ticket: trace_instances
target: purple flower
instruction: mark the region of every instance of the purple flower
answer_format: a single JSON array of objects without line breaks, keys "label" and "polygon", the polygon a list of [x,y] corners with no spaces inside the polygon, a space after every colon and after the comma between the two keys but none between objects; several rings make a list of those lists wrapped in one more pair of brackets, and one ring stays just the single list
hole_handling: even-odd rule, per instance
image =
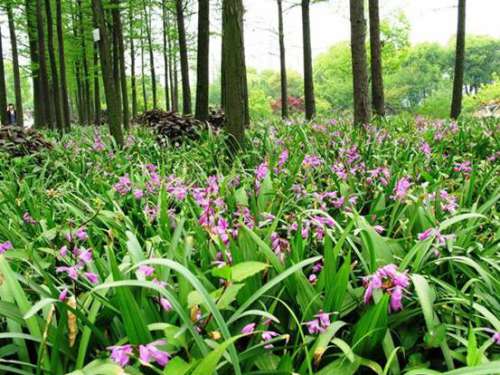
[{"label": "purple flower", "polygon": [[321,311],[316,315],[315,315],[319,320],[321,326],[325,329],[329,327],[330,325],[330,314],[322,311]]},{"label": "purple flower", "polygon": [[318,319],[314,319],[305,323],[307,327],[309,334],[313,335],[314,334],[318,334],[324,332],[324,330],[320,325],[320,323]]},{"label": "purple flower", "polygon": [[402,301],[403,294],[403,290],[401,286],[396,286],[391,290],[390,297],[390,310],[393,311],[398,311],[402,309],[403,308]]},{"label": "purple flower", "polygon": [[284,149],[281,153],[278,160],[278,167],[280,170],[284,166],[288,159],[289,154],[287,149]]},{"label": "purple flower", "polygon": [[154,272],[156,270],[152,267],[147,265],[142,265],[138,267],[138,272],[142,274],[146,277],[147,277],[151,276]]},{"label": "purple flower", "polygon": [[472,170],[472,163],[469,161],[465,161],[461,163],[455,163],[455,165],[453,169],[456,172],[463,172],[464,176],[468,176]]},{"label": "purple flower", "polygon": [[159,340],[146,345],[139,345],[139,358],[142,362],[146,363],[150,363],[151,361],[155,361],[159,365],[163,367],[168,363],[170,359],[170,355],[168,352],[162,351],[157,348],[158,345],[163,345],[166,343],[165,340]]},{"label": "purple flower", "polygon": [[133,193],[133,194],[135,198],[135,199],[139,200],[143,198],[144,196],[144,191],[140,189],[135,189]]},{"label": "purple flower", "polygon": [[163,297],[162,296],[159,300],[159,303],[163,310],[167,312],[172,310],[173,307],[172,306],[169,300]]},{"label": "purple flower", "polygon": [[283,262],[285,257],[285,253],[289,252],[290,248],[289,242],[285,239],[280,237],[278,233],[274,232],[271,235],[271,246],[273,250],[282,262]]},{"label": "purple flower", "polygon": [[418,235],[418,240],[420,241],[424,241],[431,237],[433,235],[434,231],[433,227],[428,229]]},{"label": "purple flower", "polygon": [[64,302],[66,300],[68,293],[68,289],[66,288],[62,290],[59,295],[58,298],[59,301]]},{"label": "purple flower", "polygon": [[382,226],[380,225],[376,225],[375,224],[374,229],[378,234],[382,234],[385,230],[386,229]]},{"label": "purple flower", "polygon": [[123,196],[129,193],[132,189],[132,184],[128,174],[124,175],[125,176],[120,177],[118,182],[114,185],[113,186],[116,192]]},{"label": "purple flower", "polygon": [[254,332],[256,325],[256,323],[249,323],[242,328],[241,333],[244,334],[252,334]]},{"label": "purple flower", "polygon": [[306,155],[303,160],[302,165],[303,167],[307,169],[312,168],[316,168],[320,166],[323,162],[321,158],[316,155]]},{"label": "purple flower", "polygon": [[410,280],[408,276],[405,272],[399,272],[395,264],[389,264],[378,269],[374,274],[364,278],[363,283],[365,288],[364,301],[366,304],[370,302],[372,298],[374,289],[381,289],[390,295],[390,311],[397,311],[403,309],[402,301],[403,297],[403,293],[410,284]]},{"label": "purple flower", "polygon": [[93,257],[92,250],[90,249],[83,249],[79,251],[79,253],[78,258],[85,264],[87,264],[91,262]]},{"label": "purple flower", "polygon": [[100,152],[105,150],[105,145],[102,141],[101,137],[96,133],[94,137],[94,145],[93,143],[92,149],[97,152]]},{"label": "purple flower", "polygon": [[500,345],[500,331],[496,331],[498,332],[494,332],[494,334],[492,336],[492,340],[495,344]]},{"label": "purple flower", "polygon": [[401,201],[405,198],[411,185],[410,180],[408,177],[402,177],[397,183],[395,188],[394,189],[393,199]]},{"label": "purple flower", "polygon": [[66,266],[60,266],[62,267],[57,267],[56,270],[57,273],[66,273],[71,279],[76,281],[78,278],[78,272],[79,270],[77,266],[68,267]]},{"label": "purple flower", "polygon": [[420,147],[420,151],[427,157],[431,155],[432,151],[430,145],[428,143],[424,142],[422,142]]},{"label": "purple flower", "polygon": [[107,349],[112,351],[111,352],[110,356],[112,360],[120,366],[123,367],[127,366],[133,353],[133,350],[132,345],[128,344],[127,345],[117,346],[112,346],[107,348]]},{"label": "purple flower", "polygon": [[37,224],[37,221],[33,219],[33,217],[27,212],[26,211],[23,215],[23,221],[27,224],[33,225]]},{"label": "purple flower", "polygon": [[13,248],[12,243],[10,241],[6,241],[8,242],[0,243],[0,254],[2,254],[9,250]]},{"label": "purple flower", "polygon": [[[276,332],[272,331],[264,331],[261,336],[263,341],[266,342],[270,341],[273,337],[279,336],[280,335]],[[268,344],[264,346],[265,349],[269,349],[273,348],[273,346],[272,344]]]},{"label": "purple flower", "polygon": [[85,272],[84,274],[88,281],[93,284],[97,284],[98,282],[98,277],[95,273],[91,272]]},{"label": "purple flower", "polygon": [[59,251],[59,255],[62,257],[65,257],[67,255],[68,251],[68,250],[67,246],[62,246]]}]

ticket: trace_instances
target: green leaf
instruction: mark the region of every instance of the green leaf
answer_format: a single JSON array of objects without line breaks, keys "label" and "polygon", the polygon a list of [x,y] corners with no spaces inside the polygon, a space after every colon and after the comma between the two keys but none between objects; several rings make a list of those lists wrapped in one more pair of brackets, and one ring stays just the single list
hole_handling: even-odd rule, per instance
[{"label": "green leaf", "polygon": [[219,345],[203,359],[200,363],[195,369],[192,375],[209,375],[214,373],[219,362],[222,356],[227,349],[234,344],[237,340],[244,335],[240,335],[231,338]]},{"label": "green leaf", "polygon": [[386,333],[388,321],[388,312],[389,296],[385,293],[376,305],[371,306],[358,322],[355,327],[352,342],[352,346],[355,353],[362,354],[371,352],[383,339]]},{"label": "green leaf", "polygon": [[253,261],[247,261],[249,262],[238,263],[232,267],[232,280],[236,282],[240,282],[270,267],[265,263]]}]

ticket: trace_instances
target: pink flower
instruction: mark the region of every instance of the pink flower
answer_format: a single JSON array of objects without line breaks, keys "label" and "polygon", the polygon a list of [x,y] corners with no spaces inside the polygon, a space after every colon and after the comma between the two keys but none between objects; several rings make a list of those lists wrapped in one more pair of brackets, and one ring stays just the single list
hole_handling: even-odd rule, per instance
[{"label": "pink flower", "polygon": [[403,294],[402,292],[403,290],[401,286],[396,286],[391,290],[390,299],[390,307],[391,311],[398,311],[402,309],[403,308],[402,301]]},{"label": "pink flower", "polygon": [[2,254],[6,252],[8,250],[12,249],[12,243],[10,241],[6,241],[8,242],[0,243],[0,254]]},{"label": "pink flower", "polygon": [[428,229],[418,235],[418,240],[420,241],[424,241],[431,237],[433,235],[434,231],[433,227]]},{"label": "pink flower", "polygon": [[320,166],[323,162],[321,158],[316,155],[306,155],[302,163],[302,166],[307,169],[310,168],[316,168]]},{"label": "pink flower", "polygon": [[98,277],[95,273],[91,272],[85,272],[84,274],[88,281],[93,284],[97,284],[98,282]]},{"label": "pink flower", "polygon": [[328,328],[330,325],[330,314],[322,311],[321,311],[316,315],[315,315],[319,320],[321,325],[324,329]]},{"label": "pink flower", "polygon": [[58,298],[59,301],[64,302],[66,300],[68,293],[68,289],[66,288],[62,290],[59,295]]},{"label": "pink flower", "polygon": [[421,147],[420,145],[420,150],[426,157],[430,156],[432,152],[429,144],[425,142],[422,142]]},{"label": "pink flower", "polygon": [[287,149],[286,149],[282,151],[279,157],[278,164],[278,168],[281,169],[285,164],[288,159],[289,154]]},{"label": "pink flower", "polygon": [[408,177],[402,177],[397,183],[395,188],[394,189],[393,199],[401,201],[405,198],[411,185],[410,180]]},{"label": "pink flower", "polygon": [[463,172],[464,176],[468,176],[472,170],[472,163],[469,161],[465,161],[461,163],[455,163],[455,165],[453,169],[456,172]]},{"label": "pink flower", "polygon": [[244,334],[252,334],[254,332],[256,325],[256,323],[249,323],[242,328],[241,333]]},{"label": "pink flower", "polygon": [[67,246],[62,246],[59,251],[59,255],[62,257],[65,257],[67,255],[68,251],[68,250]]},{"label": "pink flower", "polygon": [[76,281],[78,278],[78,270],[77,266],[68,267],[66,266],[60,266],[62,267],[57,267],[56,270],[57,273],[66,273],[71,279]]},{"label": "pink flower", "polygon": [[309,334],[313,335],[314,334],[318,334],[324,332],[324,330],[320,325],[320,323],[318,319],[313,319],[313,320],[306,322],[306,324]]},{"label": "pink flower", "polygon": [[27,224],[33,225],[37,224],[37,221],[33,219],[33,217],[27,212],[26,211],[23,215],[23,221]]},{"label": "pink flower", "polygon": [[376,225],[375,224],[374,229],[378,234],[382,234],[385,230],[386,229],[382,226],[380,225]]},{"label": "pink flower", "polygon": [[366,304],[370,302],[372,298],[374,290],[381,289],[390,295],[390,311],[397,311],[402,309],[403,307],[402,303],[403,293],[410,284],[410,280],[408,276],[405,272],[399,272],[395,264],[390,264],[378,269],[374,274],[364,278],[363,282],[365,287],[364,301]]},{"label": "pink flower", "polygon": [[153,267],[146,265],[142,265],[138,267],[138,272],[142,274],[146,277],[152,276],[155,270]]},{"label": "pink flower", "polygon": [[159,340],[146,345],[139,345],[139,359],[145,363],[149,363],[154,360],[157,364],[163,367],[168,363],[170,359],[170,355],[168,352],[162,351],[157,348],[158,345],[163,345],[166,343],[165,340]]},{"label": "pink flower", "polygon": [[493,337],[492,335],[492,340],[495,344],[500,345],[500,331],[498,332],[494,332]]},{"label": "pink flower", "polygon": [[[276,332],[272,331],[264,331],[261,336],[263,341],[266,342],[270,341],[274,337],[278,336],[280,335]],[[273,348],[273,346],[272,344],[268,344],[264,346],[265,349],[269,349]]]},{"label": "pink flower", "polygon": [[79,253],[78,258],[85,264],[87,264],[91,262],[93,257],[92,250],[90,249],[82,249]]},{"label": "pink flower", "polygon": [[173,307],[172,306],[169,300],[163,297],[162,296],[159,300],[159,303],[163,310],[167,312],[172,310]]},{"label": "pink flower", "polygon": [[114,185],[113,186],[116,192],[123,196],[130,192],[132,188],[132,183],[128,175],[129,174],[123,175],[125,176],[120,177],[118,182]]},{"label": "pink flower", "polygon": [[135,189],[137,190],[134,190],[133,194],[134,194],[135,199],[139,200],[143,198],[144,194],[143,190],[139,189]]},{"label": "pink flower", "polygon": [[110,356],[112,360],[120,366],[123,367],[127,366],[133,353],[133,350],[132,345],[128,344],[127,345],[117,346],[111,346],[106,349],[111,350],[111,354]]}]

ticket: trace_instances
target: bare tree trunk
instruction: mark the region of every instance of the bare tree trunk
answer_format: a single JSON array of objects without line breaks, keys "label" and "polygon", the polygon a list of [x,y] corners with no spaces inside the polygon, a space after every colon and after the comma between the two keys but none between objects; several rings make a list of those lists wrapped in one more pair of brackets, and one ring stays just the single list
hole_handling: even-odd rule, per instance
[{"label": "bare tree trunk", "polygon": [[224,88],[226,119],[226,129],[232,137],[231,142],[231,148],[236,149],[243,147],[245,127],[247,120],[248,99],[246,86],[246,70],[244,46],[243,4],[241,0],[223,0],[223,46],[225,77]]},{"label": "bare tree trunk", "polygon": [[148,42],[150,62],[151,77],[153,96],[153,108],[155,109],[158,107],[157,96],[156,75],[155,70],[154,54],[152,40],[151,21],[151,17],[148,13],[145,0],[144,2],[144,10],[146,25],[145,24],[146,29],[146,33]]},{"label": "bare tree trunk", "polygon": [[[177,76],[176,69],[174,63],[176,64],[176,60],[174,58],[175,54],[173,51],[172,41],[169,32],[167,35],[168,61],[169,69],[169,75],[171,99],[171,110],[178,113],[178,95],[176,83]],[[167,25],[170,25],[169,19],[168,14],[166,19]]]},{"label": "bare tree trunk", "polygon": [[116,143],[120,148],[125,143],[121,126],[122,120],[120,94],[118,83],[113,81],[112,64],[111,60],[110,41],[104,13],[103,5],[101,0],[92,0],[93,10],[94,14],[100,33],[100,39],[99,43],[100,51],[101,63],[108,113],[108,119],[110,131]]},{"label": "bare tree trunk", "polygon": [[7,10],[9,27],[11,44],[12,56],[13,64],[14,84],[16,103],[16,121],[18,126],[22,127],[24,126],[22,97],[21,86],[19,63],[17,44],[17,39],[15,26],[14,21],[14,17],[12,9],[12,4],[9,2],[7,2]]},{"label": "bare tree trunk", "polygon": [[38,40],[39,73],[40,85],[40,101],[46,100],[46,105],[42,106],[44,109],[44,122],[51,130],[54,126],[52,112],[53,104],[49,92],[49,85],[46,59],[44,23],[42,12],[43,7],[42,6],[41,0],[36,0],[35,8]]},{"label": "bare tree trunk", "polygon": [[131,80],[132,102],[132,116],[135,118],[137,115],[137,91],[135,69],[136,71],[135,60],[135,55],[134,32],[134,18],[133,13],[132,0],[129,0],[129,27],[130,49],[131,71]]},{"label": "bare tree trunk", "polygon": [[450,117],[455,120],[460,115],[462,107],[462,99],[464,72],[465,48],[465,24],[466,4],[466,0],[459,0],[458,5],[458,12],[457,33],[456,48],[455,65],[453,85],[453,94]]},{"label": "bare tree trunk", "polygon": [[189,67],[187,47],[185,26],[184,23],[183,4],[182,0],[176,0],[176,11],[177,17],[178,35],[181,69],[182,88],[183,100],[183,114],[192,114],[191,103],[191,97],[189,77]]},{"label": "bare tree trunk", "polygon": [[284,37],[283,14],[282,4],[282,0],[277,0],[278,10],[278,34],[279,38],[280,58],[280,66],[281,88],[281,106],[282,118],[288,118],[288,96],[286,63],[286,59]]},{"label": "bare tree trunk", "polygon": [[209,20],[210,8],[209,0],[198,0],[198,40],[197,63],[197,79],[196,106],[195,117],[199,120],[204,121],[208,119],[209,93],[209,64],[210,24]]},{"label": "bare tree trunk", "polygon": [[1,34],[1,27],[0,30],[0,120],[2,125],[7,125],[7,113],[6,109],[7,105],[7,96],[5,77],[5,72],[3,52],[3,46]]},{"label": "bare tree trunk", "polygon": [[146,89],[145,74],[145,58],[144,37],[143,39],[144,33],[144,27],[142,24],[141,26],[140,44],[141,56],[141,81],[142,85],[143,103],[143,111],[147,111],[148,107],[148,102]]},{"label": "bare tree trunk", "polygon": [[167,0],[162,0],[162,10],[163,32],[163,49],[164,69],[165,103],[165,108],[167,112],[170,108],[171,103],[170,99],[169,78],[169,70],[168,47],[167,49],[168,43],[167,39],[168,31],[168,26],[169,26],[167,21],[168,17]]},{"label": "bare tree trunk", "polygon": [[129,105],[128,100],[128,93],[126,73],[125,62],[125,51],[124,47],[122,26],[120,5],[119,0],[113,0],[113,3],[115,6],[112,12],[113,14],[113,22],[115,25],[117,48],[118,56],[115,56],[118,60],[120,72],[120,78],[121,94],[123,110],[123,121],[124,129],[129,129],[130,117]]},{"label": "bare tree trunk", "polygon": [[98,50],[98,44],[97,41],[94,45],[94,58],[93,63],[94,61],[94,109],[95,107],[94,116],[94,125],[100,125],[101,121],[101,106],[100,89],[99,74],[98,67],[99,63]]},{"label": "bare tree trunk", "polygon": [[80,32],[81,44],[82,55],[83,79],[83,108],[85,112],[85,116],[84,117],[86,125],[90,125],[90,123],[92,116],[91,112],[92,112],[91,104],[90,91],[89,74],[87,56],[86,44],[84,24],[83,19],[82,0],[77,0],[78,4],[78,12]]},{"label": "bare tree trunk", "polygon": [[376,114],[380,116],[385,116],[384,91],[382,61],[380,34],[379,0],[369,0],[370,35],[371,66],[372,86],[372,97],[373,109]]},{"label": "bare tree trunk", "polygon": [[52,92],[54,100],[56,126],[60,135],[64,134],[64,126],[62,110],[61,103],[61,99],[59,83],[59,79],[57,69],[57,64],[54,45],[53,25],[53,21],[50,0],[45,0],[46,21],[47,25],[47,32],[48,48],[50,63],[52,79]]},{"label": "bare tree trunk", "polygon": [[350,0],[351,37],[352,66],[353,80],[354,117],[354,123],[360,125],[368,123],[371,117],[370,110],[370,106],[368,88],[368,76],[366,52],[365,46],[366,32],[366,22],[364,16],[364,0]]},{"label": "bare tree trunk", "polygon": [[312,56],[310,24],[310,18],[309,14],[310,8],[310,0],[302,0],[302,15],[303,37],[303,43],[304,75],[304,84],[305,106],[305,116],[307,120],[311,120],[316,115],[315,101],[313,77]]},{"label": "bare tree trunk", "polygon": [[62,14],[62,7],[61,0],[56,0],[56,7],[57,29],[58,42],[59,58],[59,62],[61,86],[61,98],[63,114],[64,123],[64,127],[68,132],[71,126],[70,123],[70,113],[67,84],[65,55],[64,36]]}]

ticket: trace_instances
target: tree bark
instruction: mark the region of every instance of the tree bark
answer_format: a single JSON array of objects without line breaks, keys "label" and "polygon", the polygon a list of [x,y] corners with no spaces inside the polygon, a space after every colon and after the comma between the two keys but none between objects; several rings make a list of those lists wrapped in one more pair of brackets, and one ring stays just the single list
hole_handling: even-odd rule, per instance
[{"label": "tree bark", "polygon": [[281,89],[281,106],[282,118],[284,119],[288,118],[288,97],[286,62],[286,58],[284,38],[283,12],[282,5],[282,0],[277,0],[278,10],[278,34],[279,38],[280,60],[280,67]]},{"label": "tree bark", "polygon": [[465,46],[465,24],[466,4],[466,0],[458,0],[458,17],[457,26],[456,49],[455,64],[453,86],[453,94],[450,115],[452,119],[457,119],[461,112],[462,106],[462,98],[464,74]]},{"label": "tree bark", "polygon": [[113,22],[115,26],[117,49],[118,56],[115,56],[118,60],[120,75],[121,96],[123,109],[123,121],[124,129],[129,129],[130,118],[130,114],[128,98],[128,93],[126,72],[125,63],[125,53],[122,28],[121,15],[120,4],[119,0],[113,0],[114,7],[112,12],[113,14]]},{"label": "tree bark", "polygon": [[51,129],[54,127],[51,107],[53,109],[52,100],[49,94],[49,86],[45,47],[45,41],[44,22],[42,12],[42,7],[41,0],[36,0],[35,8],[38,40],[38,55],[39,59],[38,62],[40,86],[40,101],[46,100],[46,104],[41,107],[43,108],[44,122]]},{"label": "tree bark", "polygon": [[135,69],[136,71],[135,60],[135,54],[134,31],[134,23],[133,8],[132,4],[134,3],[130,0],[129,3],[129,31],[130,49],[131,71],[131,80],[132,102],[132,116],[135,118],[137,115],[138,110],[137,109],[137,91]]},{"label": "tree bark", "polygon": [[366,32],[366,23],[364,15],[364,0],[350,0],[351,39],[352,66],[353,82],[354,119],[354,123],[358,125],[367,124],[370,120],[370,106],[368,88],[368,76],[366,50],[365,46]]},{"label": "tree bark", "polygon": [[59,85],[59,81],[56,57],[54,45],[53,21],[50,0],[45,0],[46,21],[47,27],[47,32],[48,50],[50,63],[52,83],[52,95],[54,99],[54,103],[56,126],[59,133],[61,136],[64,132],[64,126],[62,110],[61,103],[61,91]]},{"label": "tree bark", "polygon": [[18,126],[22,127],[24,126],[23,115],[23,108],[21,86],[20,73],[16,31],[14,21],[14,17],[11,3],[7,1],[7,9],[9,29],[10,35],[12,55],[13,65],[14,84],[16,107],[16,121]]},{"label": "tree bark", "polygon": [[94,123],[96,126],[101,124],[101,104],[100,91],[99,72],[98,68],[99,64],[98,48],[98,43],[94,43],[94,57],[93,55],[94,70]]},{"label": "tree bark", "polygon": [[124,143],[123,133],[121,127],[122,119],[119,83],[113,81],[112,67],[110,45],[110,41],[102,4],[102,0],[92,0],[93,10],[94,14],[100,33],[100,39],[99,43],[102,71],[102,75],[104,83],[105,95],[107,104],[109,128],[112,135],[116,143],[120,147],[122,147]]},{"label": "tree bark", "polygon": [[165,106],[165,110],[169,111],[171,103],[170,99],[169,78],[169,71],[168,46],[167,38],[168,32],[168,23],[167,21],[168,17],[167,0],[162,0],[162,10],[163,32],[163,48],[164,70],[164,74]]},{"label": "tree bark", "polygon": [[150,60],[150,65],[151,77],[153,96],[153,108],[155,109],[158,107],[157,96],[156,73],[155,72],[154,51],[153,50],[151,24],[151,17],[148,13],[145,0],[144,2],[144,11],[146,22],[146,32],[148,43],[149,54]]},{"label": "tree bark", "polygon": [[176,9],[178,32],[178,37],[180,57],[181,71],[182,86],[183,104],[183,114],[192,114],[191,103],[191,95],[189,77],[189,65],[187,47],[186,36],[186,32],[184,23],[183,0],[176,0]]},{"label": "tree bark", "polygon": [[81,44],[82,56],[83,78],[83,110],[85,111],[84,116],[86,125],[90,125],[90,123],[92,116],[91,112],[92,112],[91,104],[89,74],[87,56],[86,42],[84,25],[83,18],[82,0],[77,0],[78,6],[78,12],[80,32]]},{"label": "tree bark", "polygon": [[209,20],[210,8],[209,0],[198,0],[198,40],[197,63],[197,80],[196,103],[195,117],[201,121],[207,121],[209,112],[208,110],[209,102],[209,64],[210,24]]},{"label": "tree bark", "polygon": [[372,94],[373,111],[379,116],[385,116],[384,92],[382,58],[381,50],[380,31],[379,0],[369,0],[370,38],[371,66]]},{"label": "tree bark", "polygon": [[302,0],[302,15],[303,37],[303,48],[304,70],[304,84],[305,106],[305,116],[307,120],[311,120],[316,115],[315,101],[313,77],[311,42],[310,21],[310,17],[309,13],[310,9],[310,0]]},{"label": "tree bark", "polygon": [[64,36],[63,24],[62,15],[62,7],[61,0],[56,0],[56,11],[58,44],[59,56],[60,79],[61,93],[61,102],[63,113],[64,127],[68,132],[70,129],[70,113],[67,84],[65,55]]},{"label": "tree bark", "polygon": [[225,77],[223,90],[224,90],[226,118],[225,126],[229,134],[232,136],[230,145],[233,150],[239,149],[243,146],[246,121],[246,112],[248,108],[248,101],[246,85],[246,71],[244,45],[243,5],[242,0],[223,0],[223,46]]},{"label": "tree bark", "polygon": [[27,31],[29,42],[30,55],[31,65],[30,63],[33,91],[34,113],[34,128],[40,128],[45,125],[45,121],[46,117],[43,103],[41,103],[41,96],[40,94],[41,86],[38,51],[38,46],[36,28],[36,20],[34,8],[32,0],[25,0],[25,10],[27,22]]},{"label": "tree bark", "polygon": [[141,81],[142,85],[143,103],[143,112],[147,111],[148,106],[148,102],[146,89],[145,74],[145,59],[144,55],[145,51],[144,44],[144,25],[141,25],[140,45],[141,55]]},{"label": "tree bark", "polygon": [[7,125],[7,113],[6,109],[7,105],[7,94],[5,78],[5,72],[3,52],[3,46],[1,28],[0,29],[0,120],[2,125]]},{"label": "tree bark", "polygon": [[[173,51],[172,41],[169,32],[167,35],[168,60],[169,70],[170,90],[171,96],[171,110],[174,112],[178,112],[178,101],[177,80],[176,61],[175,57],[176,55]],[[166,19],[167,25],[170,25],[168,14]]]}]

